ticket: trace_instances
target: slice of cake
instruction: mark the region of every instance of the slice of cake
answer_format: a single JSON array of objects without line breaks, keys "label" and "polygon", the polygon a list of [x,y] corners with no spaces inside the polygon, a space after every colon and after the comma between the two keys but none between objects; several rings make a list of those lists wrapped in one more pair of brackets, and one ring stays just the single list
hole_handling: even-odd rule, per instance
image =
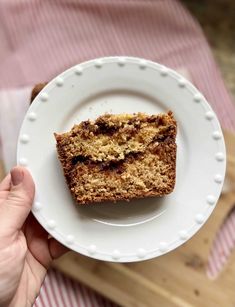
[{"label": "slice of cake", "polygon": [[61,163],[68,186],[73,196],[78,204],[97,203],[107,201],[130,200],[136,198],[162,196],[170,193],[174,190],[176,171],[176,122],[171,111],[166,114],[162,114],[149,116],[143,113],[114,115],[108,114],[101,116],[94,121],[85,121],[73,127],[71,131],[61,134],[55,134],[57,145],[58,156]]}]

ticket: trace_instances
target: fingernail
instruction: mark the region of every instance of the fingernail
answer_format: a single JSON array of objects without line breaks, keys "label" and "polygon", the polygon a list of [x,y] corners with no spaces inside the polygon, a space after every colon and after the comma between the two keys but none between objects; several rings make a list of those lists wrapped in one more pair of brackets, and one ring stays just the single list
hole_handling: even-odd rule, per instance
[{"label": "fingernail", "polygon": [[24,175],[24,173],[22,172],[23,171],[17,168],[13,168],[11,171],[11,181],[13,186],[15,186],[19,184],[23,181]]}]

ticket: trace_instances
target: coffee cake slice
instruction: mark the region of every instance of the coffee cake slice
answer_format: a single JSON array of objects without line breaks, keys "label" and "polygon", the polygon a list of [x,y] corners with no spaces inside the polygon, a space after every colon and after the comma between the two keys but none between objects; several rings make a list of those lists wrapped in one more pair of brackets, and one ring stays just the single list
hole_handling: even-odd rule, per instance
[{"label": "coffee cake slice", "polygon": [[55,134],[57,145],[58,156],[61,163],[68,186],[73,196],[78,204],[98,203],[105,201],[131,200],[131,199],[166,195],[172,192],[175,184],[176,170],[176,122],[171,111],[166,114],[152,115],[150,116],[143,113],[133,114],[122,114],[118,115],[106,114],[93,121],[85,121],[73,127],[71,131],[61,134]]}]

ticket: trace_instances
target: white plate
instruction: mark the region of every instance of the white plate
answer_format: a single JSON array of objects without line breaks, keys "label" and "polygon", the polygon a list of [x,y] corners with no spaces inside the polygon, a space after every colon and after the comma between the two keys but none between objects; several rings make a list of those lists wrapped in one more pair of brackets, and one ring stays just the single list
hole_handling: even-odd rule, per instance
[{"label": "white plate", "polygon": [[[127,57],[108,57],[94,60],[77,65],[62,73],[48,84],[36,98],[26,114],[19,136],[17,158],[19,164],[29,167],[36,184],[36,196],[32,212],[44,228],[56,239],[73,250],[88,256],[107,261],[129,262],[152,258],[161,255],[178,247],[198,231],[212,213],[221,191],[225,173],[226,157],[224,141],[221,129],[215,114],[201,93],[188,81],[174,71],[156,63],[142,59]],[[87,119],[93,119],[106,112],[115,113],[126,113],[143,112],[152,114],[172,110],[178,123],[177,145],[177,172],[176,185],[173,193],[166,197],[135,200],[129,203],[105,204],[85,206],[75,206],[63,176],[61,166],[57,158],[54,134],[70,130],[73,125]]]}]

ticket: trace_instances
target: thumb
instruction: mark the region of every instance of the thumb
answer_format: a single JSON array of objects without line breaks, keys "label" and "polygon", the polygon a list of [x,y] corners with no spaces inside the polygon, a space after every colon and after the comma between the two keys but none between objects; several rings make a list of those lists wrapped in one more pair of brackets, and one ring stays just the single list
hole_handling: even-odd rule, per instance
[{"label": "thumb", "polygon": [[24,223],[31,209],[35,190],[33,180],[29,172],[25,168],[21,167],[16,167],[11,170],[11,187],[7,199],[1,204],[0,209],[0,237],[10,236],[14,234],[18,230],[20,230]]}]

